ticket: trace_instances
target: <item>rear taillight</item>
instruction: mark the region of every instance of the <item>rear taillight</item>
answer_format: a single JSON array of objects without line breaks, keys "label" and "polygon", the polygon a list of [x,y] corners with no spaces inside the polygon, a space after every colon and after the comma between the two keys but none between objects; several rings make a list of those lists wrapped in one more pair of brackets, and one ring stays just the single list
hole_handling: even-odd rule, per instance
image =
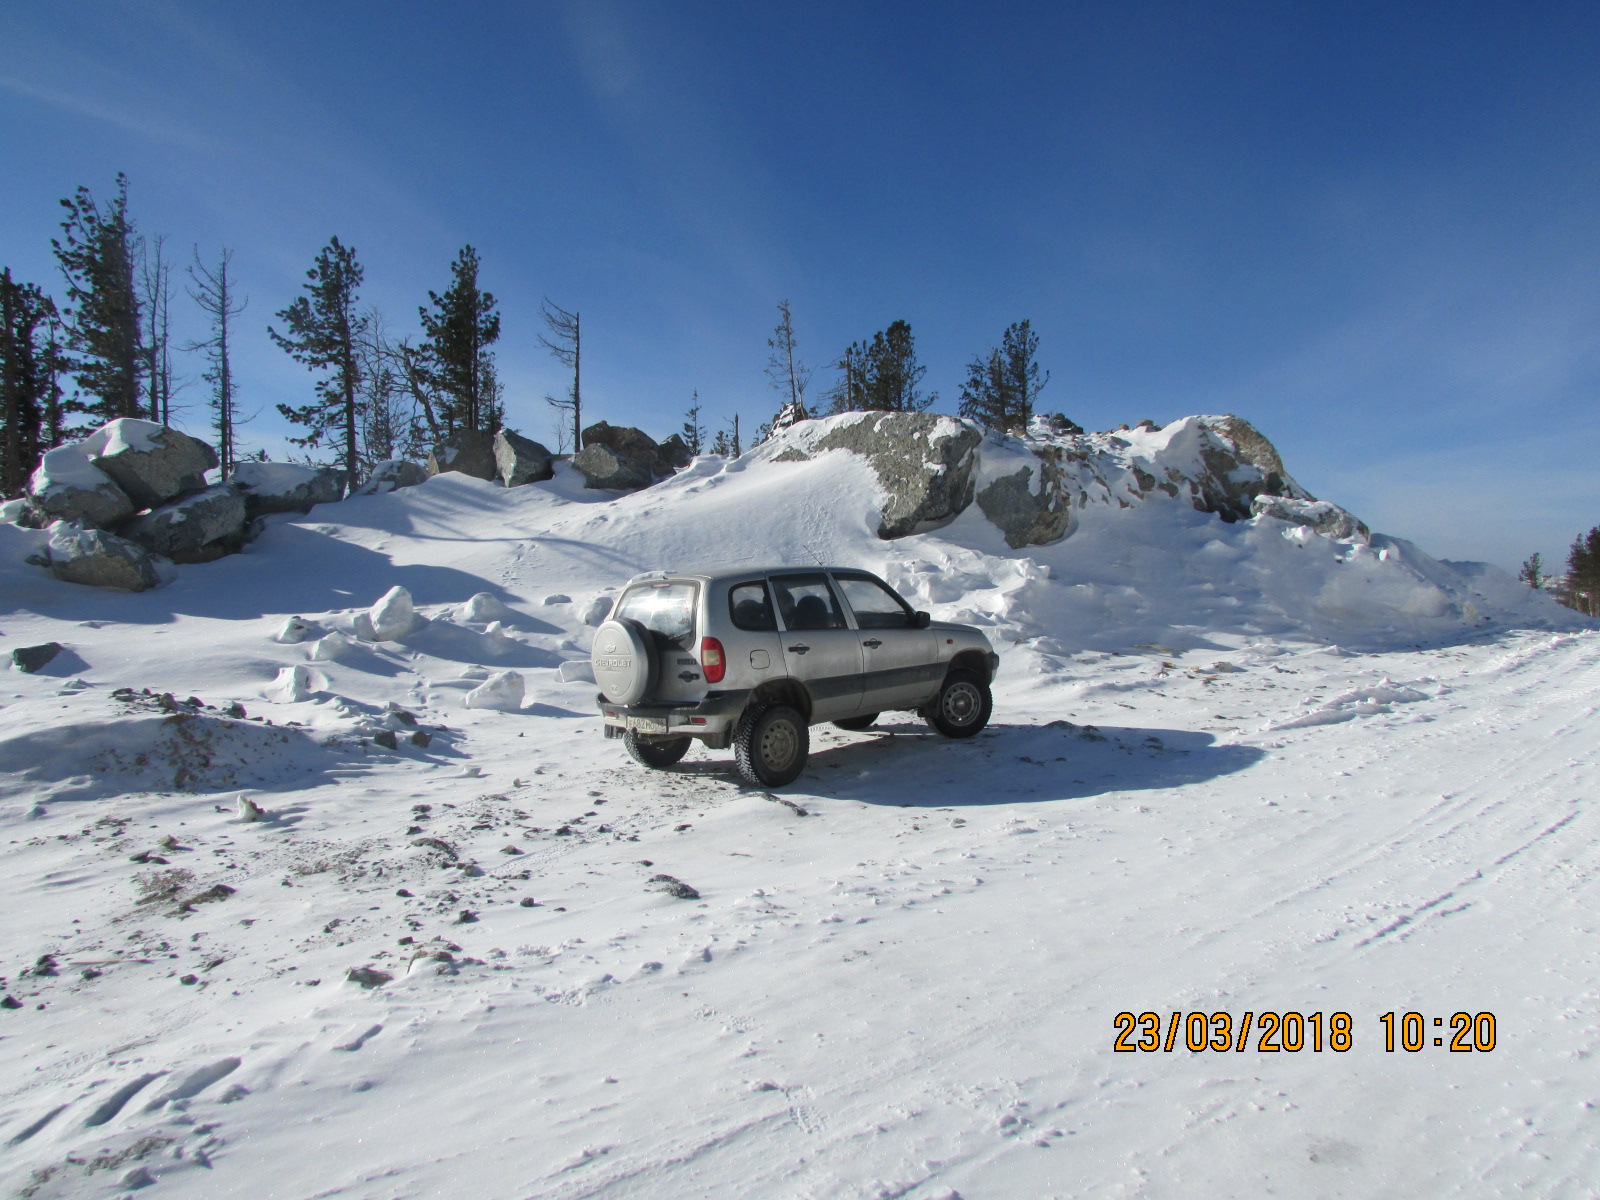
[{"label": "rear taillight", "polygon": [[726,666],[723,647],[718,639],[711,637],[704,637],[701,646],[701,662],[707,683],[719,683],[724,679]]}]

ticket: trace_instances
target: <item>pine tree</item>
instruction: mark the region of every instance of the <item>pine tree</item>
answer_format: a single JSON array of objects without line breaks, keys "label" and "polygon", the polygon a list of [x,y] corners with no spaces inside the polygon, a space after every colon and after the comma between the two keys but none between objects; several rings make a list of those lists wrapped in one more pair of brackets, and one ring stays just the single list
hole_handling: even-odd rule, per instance
[{"label": "pine tree", "polygon": [[550,334],[549,338],[540,334],[540,341],[558,361],[573,370],[573,381],[565,399],[559,399],[548,395],[544,398],[562,419],[570,413],[573,452],[581,451],[582,411],[581,388],[581,315],[564,309],[545,298],[541,306],[541,316]]},{"label": "pine tree", "polygon": [[429,306],[418,309],[426,337],[419,348],[430,381],[437,390],[436,413],[446,433],[457,429],[498,429],[498,391],[491,347],[500,337],[501,325],[494,296],[478,288],[479,259],[473,246],[463,246],[451,268],[454,280],[442,296],[429,291]]},{"label": "pine tree", "polygon": [[781,318],[767,344],[771,352],[766,370],[772,386],[784,399],[785,409],[802,414],[795,419],[806,419],[804,402],[805,392],[814,371],[796,358],[796,341],[793,330],[789,300],[783,300],[777,305]]},{"label": "pine tree", "polygon": [[44,451],[52,446],[47,414],[55,384],[56,364],[47,337],[47,328],[56,315],[53,303],[37,286],[13,281],[9,267],[0,271],[0,499],[11,499],[23,493],[33,468]]},{"label": "pine tree", "polygon": [[704,433],[700,420],[701,407],[697,390],[693,394],[691,406],[686,410],[681,436],[693,455],[701,452]]},{"label": "pine tree", "polygon": [[863,410],[866,400],[862,377],[862,368],[866,355],[866,346],[862,343],[854,343],[845,350],[838,360],[830,365],[843,373],[835,385],[822,395],[829,404],[829,412],[834,413]]},{"label": "pine tree", "polygon": [[1570,549],[1567,563],[1566,598],[1565,603],[1579,611],[1593,616],[1600,615],[1600,525],[1575,539]]},{"label": "pine tree", "polygon": [[65,315],[66,347],[71,354],[70,365],[80,389],[96,399],[79,407],[101,421],[141,416],[141,333],[140,306],[135,284],[139,243],[127,214],[127,177],[118,173],[116,197],[102,214],[87,187],[80,187],[73,198],[60,201],[68,214],[62,225],[65,241],[51,240],[55,255],[66,279],[70,306]]},{"label": "pine tree", "polygon": [[325,373],[316,382],[317,401],[305,406],[278,405],[280,411],[288,420],[306,427],[307,435],[289,440],[312,449],[326,441],[334,445],[342,456],[348,488],[360,480],[361,371],[358,354],[359,342],[366,332],[369,317],[357,310],[357,294],[364,276],[353,251],[333,237],[307,273],[306,294],[298,297],[276,315],[286,324],[286,334],[268,329],[274,342],[309,369]]},{"label": "pine tree", "polygon": [[968,368],[968,378],[962,388],[959,413],[989,428],[1012,433],[1024,433],[1032,418],[1037,398],[1050,378],[1047,372],[1042,372],[1035,358],[1039,339],[1026,319],[1012,324],[1005,330],[1000,348],[991,347],[987,355],[975,358]]},{"label": "pine tree", "polygon": [[917,363],[912,328],[903,320],[896,320],[885,330],[875,334],[871,343],[862,350],[860,366],[861,409],[900,412],[923,411],[937,400],[937,392],[924,396],[917,388],[927,369]]},{"label": "pine tree", "polygon": [[1519,581],[1523,582],[1536,591],[1543,588],[1546,576],[1543,571],[1541,553],[1535,552],[1523,563],[1519,572]]},{"label": "pine tree", "polygon": [[216,434],[219,465],[225,479],[238,459],[236,435],[237,409],[237,384],[232,371],[233,319],[245,310],[248,300],[236,296],[230,275],[231,251],[225,248],[221,251],[215,271],[209,269],[200,261],[196,247],[193,264],[187,269],[193,283],[188,292],[208,319],[211,334],[203,340],[186,343],[185,349],[205,353],[207,365],[202,377],[211,389],[209,402],[212,412],[212,426]]}]

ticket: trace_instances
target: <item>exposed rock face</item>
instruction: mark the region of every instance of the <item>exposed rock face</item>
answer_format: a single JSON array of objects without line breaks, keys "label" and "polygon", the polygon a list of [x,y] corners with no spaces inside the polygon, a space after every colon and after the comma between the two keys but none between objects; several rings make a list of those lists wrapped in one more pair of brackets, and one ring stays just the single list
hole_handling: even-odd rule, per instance
[{"label": "exposed rock face", "polygon": [[429,475],[427,469],[420,465],[406,460],[385,460],[375,464],[366,481],[356,492],[362,495],[380,494],[424,483]]},{"label": "exposed rock face", "polygon": [[1338,505],[1328,502],[1262,494],[1255,497],[1252,504],[1254,515],[1264,515],[1297,525],[1308,526],[1318,533],[1331,538],[1366,543],[1370,541],[1370,531],[1364,523]]},{"label": "exposed rock face", "polygon": [[1016,550],[1029,545],[1045,545],[1068,536],[1074,527],[1073,495],[1064,484],[1059,449],[1044,449],[1039,452],[1040,485],[1036,493],[1030,485],[1035,469],[1025,466],[1014,473],[995,480],[977,494],[977,504],[986,517],[1002,531],[1009,546]]},{"label": "exposed rock face", "polygon": [[51,642],[38,645],[13,648],[10,655],[13,664],[18,671],[31,674],[40,670],[58,656],[64,648],[59,643]]},{"label": "exposed rock face", "polygon": [[309,511],[313,505],[331,503],[341,500],[343,493],[343,471],[289,463],[248,462],[237,465],[228,480],[244,497],[247,519],[273,513]]},{"label": "exposed rock face", "polygon": [[31,477],[29,489],[34,508],[50,520],[81,520],[94,525],[113,525],[133,514],[136,508],[129,496],[76,445],[68,445],[49,450]]},{"label": "exposed rock face", "polygon": [[122,418],[108,423],[79,443],[79,448],[120,487],[138,509],[157,506],[182,494],[205,487],[204,473],[219,464],[213,447],[178,431],[153,422],[132,418]]},{"label": "exposed rock face", "polygon": [[636,459],[620,453],[608,445],[598,442],[585,448],[572,458],[572,465],[585,476],[585,486],[589,488],[619,490],[632,490],[649,486],[656,481],[650,459]]},{"label": "exposed rock face", "polygon": [[498,475],[507,488],[550,479],[553,475],[553,455],[544,445],[503,428],[493,438],[493,449]]},{"label": "exposed rock face", "polygon": [[832,428],[811,443],[813,452],[844,448],[869,459],[886,494],[877,536],[884,539],[903,537],[948,523],[971,503],[974,489],[972,470],[981,436],[975,428],[952,418],[923,413],[874,412]]},{"label": "exposed rock face", "polygon": [[1308,500],[1313,498],[1288,477],[1281,458],[1273,445],[1248,422],[1239,417],[1229,416],[1190,418],[1199,434],[1198,452],[1206,471],[1194,482],[1197,489],[1195,507],[1202,511],[1216,513],[1226,521],[1249,519],[1253,514],[1253,502],[1258,495],[1267,494]]},{"label": "exposed rock face", "polygon": [[157,586],[162,582],[160,574],[146,551],[135,543],[97,529],[59,523],[53,527],[47,549],[51,571],[57,579],[86,585],[140,592]]},{"label": "exposed rock face", "polygon": [[246,513],[245,497],[231,485],[218,485],[155,509],[134,519],[122,529],[124,535],[149,550],[181,563],[211,561],[242,544]]},{"label": "exposed rock face", "polygon": [[658,448],[658,459],[673,471],[679,470],[687,466],[693,461],[694,452],[679,434],[673,434],[661,443]]},{"label": "exposed rock face", "polygon": [[498,476],[493,435],[485,431],[462,429],[450,434],[430,452],[427,468],[429,476],[451,471],[462,473],[484,480],[493,480]]}]

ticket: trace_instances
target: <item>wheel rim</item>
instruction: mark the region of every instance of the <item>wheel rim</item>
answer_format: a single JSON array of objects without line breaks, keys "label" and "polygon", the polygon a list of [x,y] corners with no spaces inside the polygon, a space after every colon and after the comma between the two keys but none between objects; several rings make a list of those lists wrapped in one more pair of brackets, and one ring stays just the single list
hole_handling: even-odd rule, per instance
[{"label": "wheel rim", "polygon": [[949,723],[959,726],[971,724],[977,717],[981,709],[981,695],[975,686],[966,682],[958,682],[945,691],[942,703],[942,714]]},{"label": "wheel rim", "polygon": [[770,722],[762,732],[760,743],[760,753],[763,764],[771,771],[781,771],[790,766],[798,750],[798,736],[792,724],[785,720]]}]

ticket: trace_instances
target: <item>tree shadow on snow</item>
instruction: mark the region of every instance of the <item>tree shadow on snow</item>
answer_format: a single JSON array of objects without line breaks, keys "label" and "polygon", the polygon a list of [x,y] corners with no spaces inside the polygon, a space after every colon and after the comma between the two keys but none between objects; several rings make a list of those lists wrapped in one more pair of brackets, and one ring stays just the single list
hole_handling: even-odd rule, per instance
[{"label": "tree shadow on snow", "polygon": [[972,739],[946,739],[919,722],[882,723],[861,734],[814,733],[811,759],[796,787],[818,794],[876,804],[931,808],[1081,799],[1116,792],[1178,789],[1245,770],[1266,756],[1264,751],[1254,746],[1219,745],[1210,733],[1181,729],[1077,726],[1061,720],[1044,725],[992,725]]}]

